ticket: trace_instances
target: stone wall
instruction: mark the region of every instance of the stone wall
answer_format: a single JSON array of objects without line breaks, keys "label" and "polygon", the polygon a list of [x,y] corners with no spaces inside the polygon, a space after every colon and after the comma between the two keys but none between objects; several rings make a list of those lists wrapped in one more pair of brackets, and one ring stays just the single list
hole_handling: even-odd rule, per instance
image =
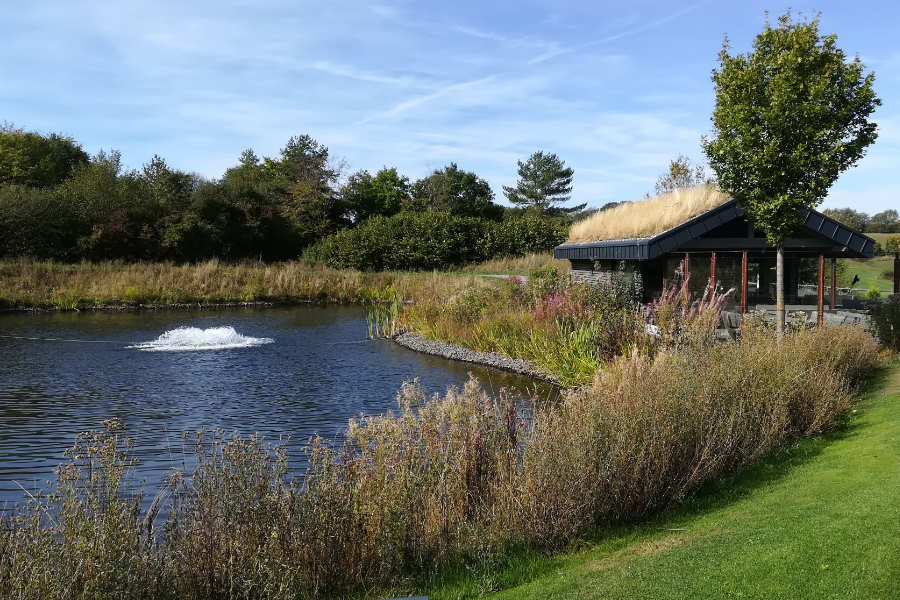
[{"label": "stone wall", "polygon": [[606,287],[611,287],[613,283],[613,275],[615,271],[615,267],[613,261],[597,261],[584,259],[586,260],[570,260],[572,267],[570,273],[570,277],[573,281],[581,283],[589,283],[595,285],[600,285]]}]

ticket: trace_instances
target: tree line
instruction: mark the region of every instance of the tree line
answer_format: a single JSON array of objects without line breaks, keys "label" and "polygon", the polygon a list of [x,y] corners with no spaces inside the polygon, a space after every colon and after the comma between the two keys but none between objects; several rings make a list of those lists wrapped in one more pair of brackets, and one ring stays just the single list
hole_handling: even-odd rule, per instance
[{"label": "tree line", "polygon": [[900,213],[894,209],[885,210],[872,215],[849,208],[823,210],[824,214],[860,232],[875,233],[900,233]]},{"label": "tree line", "polygon": [[565,239],[567,226],[585,205],[568,208],[574,171],[554,154],[537,152],[519,165],[519,184],[503,189],[513,207],[498,204],[487,180],[452,163],[414,182],[389,166],[373,174],[363,169],[343,178],[342,169],[325,146],[306,134],[290,138],[276,157],[261,157],[249,149],[217,180],[172,168],[158,155],[138,170],[124,169],[120,152],[112,151],[89,156],[74,139],[58,134],[45,135],[4,125],[0,129],[0,257],[25,256],[66,261],[106,259],[196,261],[210,258],[278,260],[293,259],[305,254],[338,267],[351,266],[364,269],[445,267],[500,256],[548,250]]}]

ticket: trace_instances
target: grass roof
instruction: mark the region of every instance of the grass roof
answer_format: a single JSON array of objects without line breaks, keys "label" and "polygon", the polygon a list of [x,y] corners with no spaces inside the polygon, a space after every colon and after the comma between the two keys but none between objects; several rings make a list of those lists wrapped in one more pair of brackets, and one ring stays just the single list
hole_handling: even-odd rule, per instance
[{"label": "grass roof", "polygon": [[675,227],[690,219],[727,202],[732,198],[711,184],[676,190],[676,191],[636,202],[626,203],[595,214],[581,221],[574,223],[570,229],[568,243],[583,243],[608,240],[635,239],[651,237]]}]

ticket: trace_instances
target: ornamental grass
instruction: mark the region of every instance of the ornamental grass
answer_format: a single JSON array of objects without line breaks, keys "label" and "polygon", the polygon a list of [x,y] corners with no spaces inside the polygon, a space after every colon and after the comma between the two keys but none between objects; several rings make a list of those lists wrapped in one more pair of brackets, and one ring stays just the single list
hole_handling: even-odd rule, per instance
[{"label": "ornamental grass", "polygon": [[611,524],[635,522],[687,499],[708,481],[738,472],[780,445],[838,427],[852,406],[855,391],[880,360],[875,341],[862,330],[836,327],[796,331],[777,342],[767,330],[750,327],[740,342],[700,347],[688,344],[612,358],[587,386],[565,392],[559,401],[522,405],[509,395],[489,396],[475,380],[429,398],[414,381],[402,386],[395,412],[352,420],[344,437],[333,445],[314,438],[306,446],[308,469],[291,475],[283,448],[260,439],[215,432],[186,439],[195,468],[176,470],[146,510],[142,489],[134,483],[129,440],[116,423],[79,437],[59,471],[56,487],[0,518],[0,597],[13,599],[50,598],[335,598],[409,593],[453,568],[480,569],[515,548],[558,549]]}]

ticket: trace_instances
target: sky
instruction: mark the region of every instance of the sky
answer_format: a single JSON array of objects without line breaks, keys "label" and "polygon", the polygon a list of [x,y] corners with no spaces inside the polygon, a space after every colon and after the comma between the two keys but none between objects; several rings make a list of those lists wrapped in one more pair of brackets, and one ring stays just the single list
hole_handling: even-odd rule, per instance
[{"label": "sky", "polygon": [[4,42],[0,45],[0,119],[30,131],[67,133],[89,151],[119,149],[126,165],[137,169],[157,153],[174,167],[217,179],[250,147],[263,156],[275,156],[291,135],[308,133],[327,146],[346,172],[394,166],[413,181],[452,162],[487,179],[502,202],[502,186],[515,184],[517,163],[538,149],[556,153],[575,170],[574,201],[595,205],[644,197],[673,157],[682,154],[702,162],[701,135],[708,135],[714,98],[710,74],[726,33],[734,51],[747,51],[765,22],[766,9],[773,19],[790,7],[798,15],[821,15],[821,32],[838,34],[838,45],[876,73],[875,89],[884,103],[875,114],[880,137],[856,167],[841,176],[823,205],[875,212],[900,206],[896,173],[900,163],[900,51],[895,44],[900,2],[822,2],[806,5],[746,1],[656,2],[483,1],[419,2],[400,0],[366,3],[342,0],[265,2],[212,0],[133,2],[49,1],[5,2],[16,7],[3,11]]}]

